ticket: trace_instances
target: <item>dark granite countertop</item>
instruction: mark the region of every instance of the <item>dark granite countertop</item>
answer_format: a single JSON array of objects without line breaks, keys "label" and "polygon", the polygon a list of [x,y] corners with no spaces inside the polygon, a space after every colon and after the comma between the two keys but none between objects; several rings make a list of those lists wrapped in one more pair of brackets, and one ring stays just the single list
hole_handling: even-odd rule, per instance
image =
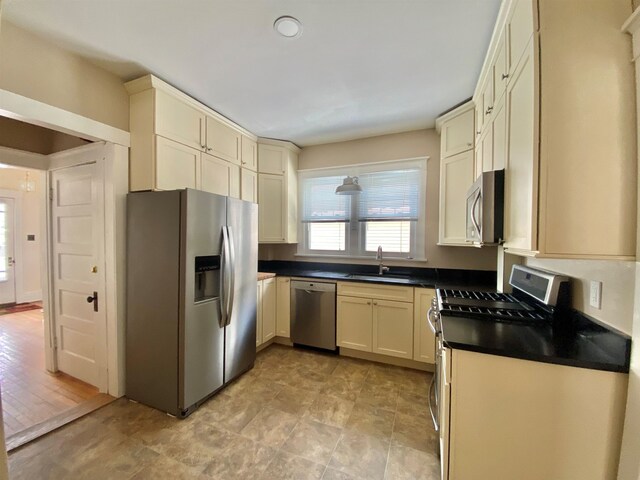
[{"label": "dark granite countertop", "polygon": [[322,279],[340,281],[365,282],[403,286],[408,286],[430,288],[460,288],[480,290],[495,290],[496,282],[496,271],[488,271],[400,267],[390,266],[390,271],[381,276],[377,275],[378,269],[377,265],[366,265],[308,262],[272,261],[259,261],[258,271],[269,272],[284,276]]},{"label": "dark granite countertop", "polygon": [[443,340],[448,347],[489,354],[562,365],[625,373],[629,372],[631,341],[629,337],[606,326],[602,325],[580,313],[575,311],[567,314],[567,318],[561,318],[557,325],[563,325],[562,329],[548,324],[542,324],[534,326],[483,319],[459,317],[442,315]]}]

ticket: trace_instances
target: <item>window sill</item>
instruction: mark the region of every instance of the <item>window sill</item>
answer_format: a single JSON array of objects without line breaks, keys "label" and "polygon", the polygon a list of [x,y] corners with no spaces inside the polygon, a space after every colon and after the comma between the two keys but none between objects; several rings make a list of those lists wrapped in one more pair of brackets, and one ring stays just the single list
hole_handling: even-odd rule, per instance
[{"label": "window sill", "polygon": [[[296,253],[294,257],[310,258],[327,259],[354,260],[358,260],[360,261],[367,260],[374,263],[380,262],[373,256],[358,256],[336,255],[318,254]],[[413,258],[386,256],[383,258],[383,262],[414,263],[412,262],[423,263],[427,263],[429,259],[423,258]]]}]

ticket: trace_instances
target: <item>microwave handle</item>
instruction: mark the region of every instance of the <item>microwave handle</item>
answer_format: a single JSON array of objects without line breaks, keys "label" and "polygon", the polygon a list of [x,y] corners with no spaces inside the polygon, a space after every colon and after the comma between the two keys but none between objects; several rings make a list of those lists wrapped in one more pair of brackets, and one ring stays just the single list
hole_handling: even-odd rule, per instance
[{"label": "microwave handle", "polygon": [[478,190],[477,194],[472,206],[471,211],[471,217],[472,223],[478,235],[478,240],[482,242],[482,237],[480,227],[476,218],[476,207],[481,198],[481,190]]}]

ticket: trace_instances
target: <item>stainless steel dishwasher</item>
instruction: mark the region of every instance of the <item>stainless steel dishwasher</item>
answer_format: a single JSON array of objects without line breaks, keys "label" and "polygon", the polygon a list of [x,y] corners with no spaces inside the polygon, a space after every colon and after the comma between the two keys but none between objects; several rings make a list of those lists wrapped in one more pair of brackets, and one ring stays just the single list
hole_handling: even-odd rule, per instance
[{"label": "stainless steel dishwasher", "polygon": [[332,283],[293,279],[291,283],[291,339],[294,344],[303,345],[332,350],[336,350],[336,284]]}]

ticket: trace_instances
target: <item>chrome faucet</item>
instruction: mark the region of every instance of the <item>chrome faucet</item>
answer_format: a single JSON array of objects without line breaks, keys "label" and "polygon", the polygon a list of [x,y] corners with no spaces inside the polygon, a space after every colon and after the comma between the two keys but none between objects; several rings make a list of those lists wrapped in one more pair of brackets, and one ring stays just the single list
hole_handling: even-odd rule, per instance
[{"label": "chrome faucet", "polygon": [[383,275],[384,273],[389,271],[389,267],[383,265],[383,254],[382,247],[378,246],[376,257],[376,260],[380,261],[379,262],[379,270],[378,275]]}]

